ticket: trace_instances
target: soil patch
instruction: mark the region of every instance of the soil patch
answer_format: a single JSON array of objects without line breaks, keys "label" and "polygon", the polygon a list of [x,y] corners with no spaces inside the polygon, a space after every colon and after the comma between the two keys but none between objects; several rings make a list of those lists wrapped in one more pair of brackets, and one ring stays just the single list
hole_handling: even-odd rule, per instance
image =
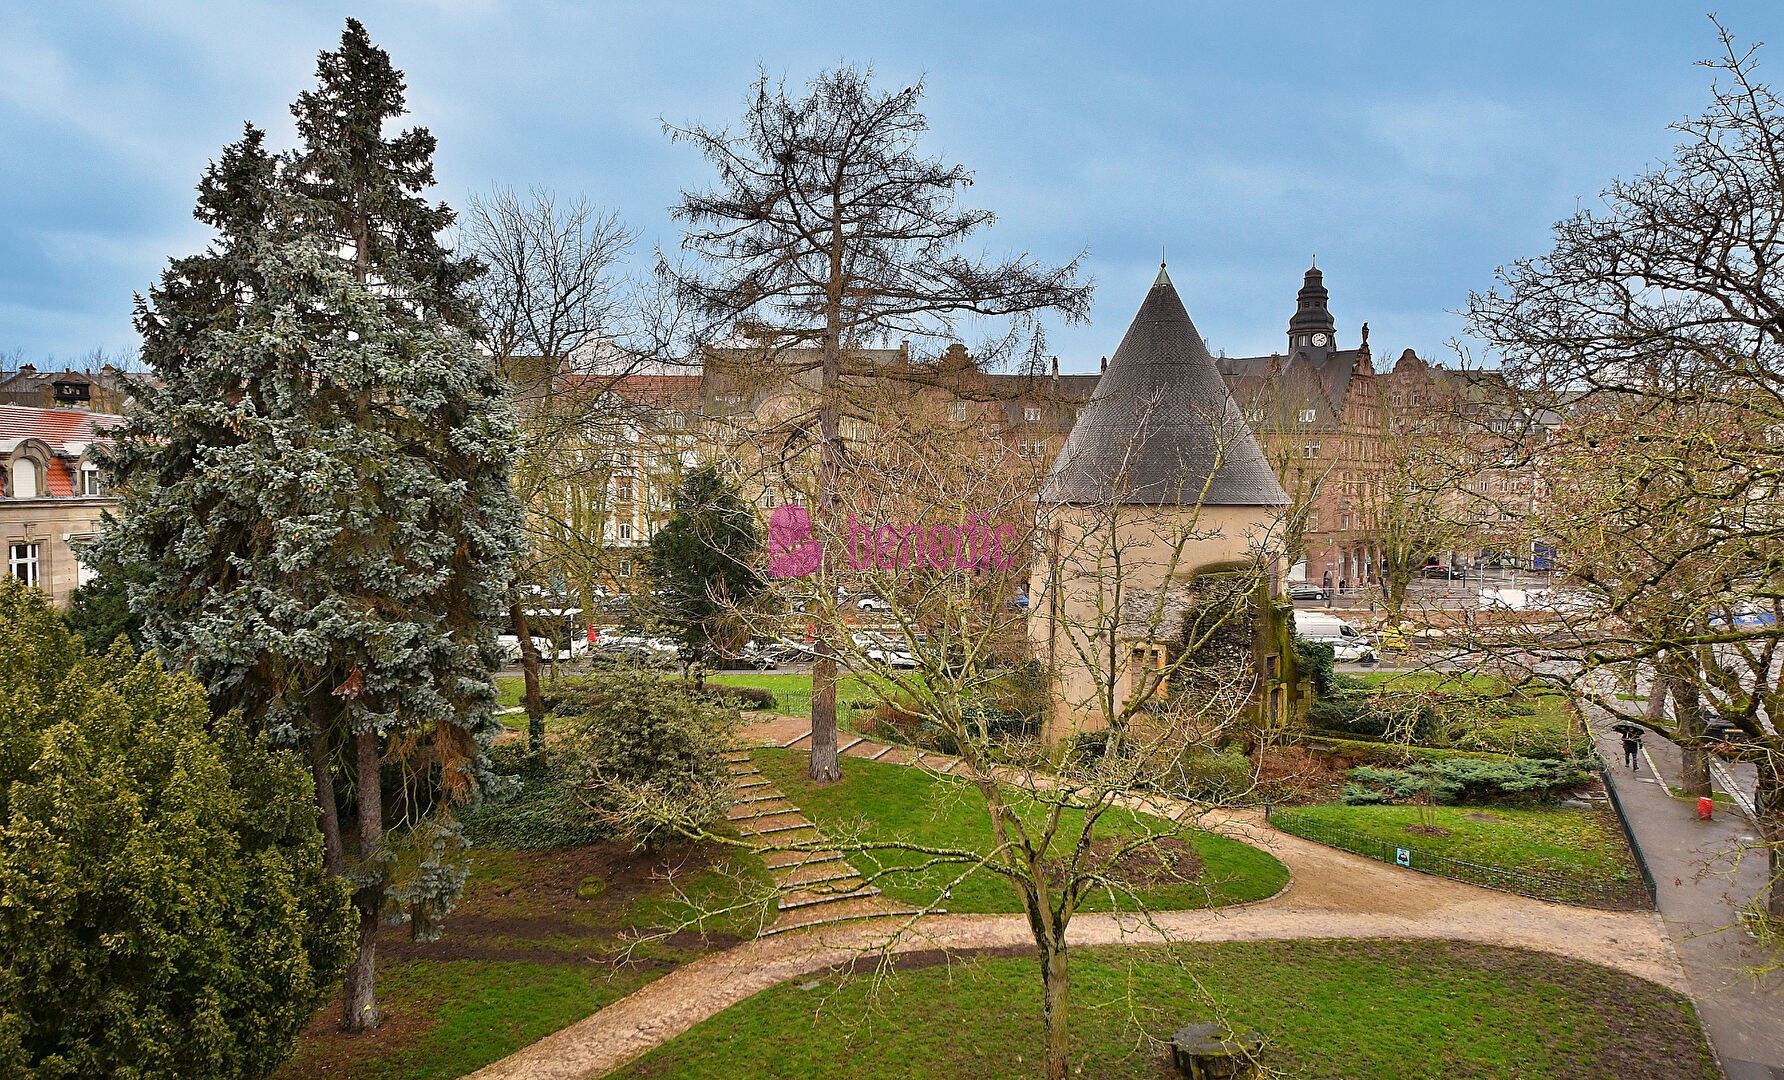
[{"label": "soil patch", "polygon": [[1498,823],[1503,821],[1504,819],[1490,813],[1482,812],[1472,812],[1462,816],[1467,820],[1485,823]]},{"label": "soil patch", "polygon": [[[1190,844],[1174,837],[1160,838],[1134,850],[1121,851],[1131,840],[1111,837],[1091,842],[1088,864],[1098,872],[1132,888],[1191,883],[1200,880],[1204,866]],[[1057,865],[1050,867],[1049,877],[1057,884],[1061,883],[1054,875]]]},{"label": "soil patch", "polygon": [[1332,755],[1313,751],[1303,746],[1268,746],[1257,751],[1255,758],[1258,770],[1258,787],[1272,802],[1293,804],[1334,802],[1341,796],[1348,764]]},{"label": "soil patch", "polygon": [[1404,831],[1423,836],[1438,838],[1448,837],[1452,835],[1451,830],[1436,826],[1419,825],[1407,825]]}]

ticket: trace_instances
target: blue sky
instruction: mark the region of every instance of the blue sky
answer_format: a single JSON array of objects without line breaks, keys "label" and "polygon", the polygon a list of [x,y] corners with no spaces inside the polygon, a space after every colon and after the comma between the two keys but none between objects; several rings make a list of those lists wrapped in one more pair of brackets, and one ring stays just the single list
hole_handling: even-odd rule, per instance
[{"label": "blue sky", "polygon": [[[1173,278],[1205,338],[1233,356],[1279,350],[1308,257],[1317,252],[1346,348],[1367,320],[1379,365],[1406,347],[1442,359],[1469,291],[1490,286],[1495,266],[1546,249],[1550,226],[1607,184],[1666,157],[1675,139],[1665,126],[1704,106],[1710,74],[1691,63],[1718,49],[1703,9],[1676,3],[901,3],[506,3],[499,0],[384,0],[358,3],[0,2],[0,352],[40,363],[132,347],[131,294],[150,285],[166,257],[201,247],[206,234],[190,217],[193,187],[206,163],[250,121],[270,128],[275,146],[292,143],[288,105],[312,80],[316,52],[336,44],[344,17],[357,15],[408,76],[414,120],[438,136],[439,197],[455,205],[495,184],[582,193],[640,230],[636,264],[680,240],[665,210],[681,188],[704,186],[711,175],[694,152],[663,137],[661,121],[725,124],[738,117],[758,66],[797,82],[840,60],[871,64],[888,86],[926,78],[931,150],[976,170],[972,201],[1000,215],[984,247],[1064,260],[1082,249],[1098,290],[1092,324],[1051,331],[1064,369],[1090,371],[1116,344],[1167,246]],[[1743,40],[1784,39],[1784,4],[1719,3],[1717,14]],[[1784,68],[1783,40],[1763,56],[1762,77]]]}]

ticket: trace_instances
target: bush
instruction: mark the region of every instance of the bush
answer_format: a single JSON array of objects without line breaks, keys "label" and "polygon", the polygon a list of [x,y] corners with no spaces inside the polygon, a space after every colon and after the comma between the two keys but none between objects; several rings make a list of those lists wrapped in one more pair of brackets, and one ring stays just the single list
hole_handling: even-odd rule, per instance
[{"label": "bush", "polygon": [[[765,688],[749,686],[739,686],[707,682],[702,694],[714,704],[727,708],[762,711],[778,709],[778,700],[772,692]],[[686,683],[685,687],[692,691],[692,683]]]},{"label": "bush", "polygon": [[582,804],[589,822],[601,824],[641,846],[653,846],[672,835],[691,835],[725,814],[733,796],[723,754],[733,746],[737,716],[691,693],[686,686],[646,674],[621,673],[583,690],[578,723],[562,744],[573,795]]},{"label": "bush", "polygon": [[1308,678],[1316,698],[1323,699],[1333,694],[1335,670],[1335,650],[1332,644],[1305,640],[1296,636],[1294,643],[1299,668]]},{"label": "bush", "polygon": [[1343,801],[1353,805],[1416,801],[1425,798],[1444,805],[1493,801],[1538,801],[1558,798],[1592,779],[1593,763],[1583,760],[1519,759],[1487,759],[1462,757],[1414,765],[1404,769],[1362,766],[1350,770]]},{"label": "bush", "polygon": [[460,815],[467,836],[475,842],[494,846],[529,849],[583,846],[613,838],[610,825],[590,817],[576,794],[567,755],[549,746],[543,755],[532,753],[524,740],[514,740],[494,746],[488,753],[493,774],[512,781],[503,792]]},{"label": "bush", "polygon": [[1188,752],[1178,764],[1176,786],[1178,792],[1187,798],[1207,802],[1226,802],[1244,797],[1254,789],[1254,775],[1251,759],[1236,747],[1219,750],[1199,750]]},{"label": "bush", "polygon": [[209,1078],[266,1076],[284,1060],[351,953],[355,923],[345,886],[323,870],[312,783],[293,758],[251,738],[233,716],[213,719],[203,685],[122,649],[88,657],[44,600],[8,579],[0,584],[0,828],[0,1075],[41,1080],[96,1076]]}]

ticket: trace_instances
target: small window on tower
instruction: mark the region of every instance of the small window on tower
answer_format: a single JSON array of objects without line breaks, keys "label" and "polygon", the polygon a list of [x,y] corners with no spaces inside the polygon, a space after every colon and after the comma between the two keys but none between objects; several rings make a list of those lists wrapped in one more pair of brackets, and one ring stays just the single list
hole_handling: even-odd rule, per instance
[{"label": "small window on tower", "polygon": [[1301,424],[1311,424],[1315,422],[1317,415],[1316,409],[1307,409],[1300,411],[1298,419]]}]

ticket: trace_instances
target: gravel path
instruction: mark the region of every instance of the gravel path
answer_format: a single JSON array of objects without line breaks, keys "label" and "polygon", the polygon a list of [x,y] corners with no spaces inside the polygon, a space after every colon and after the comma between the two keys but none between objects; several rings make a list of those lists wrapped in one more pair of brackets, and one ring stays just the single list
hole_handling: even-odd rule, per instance
[{"label": "gravel path", "polygon": [[[1595,911],[1522,898],[1403,870],[1300,839],[1269,827],[1257,811],[1233,811],[1203,824],[1271,852],[1290,869],[1291,884],[1279,895],[1256,903],[1213,910],[1158,913],[1147,924],[1132,916],[1079,914],[1070,925],[1073,945],[1322,938],[1400,938],[1451,939],[1532,949],[1616,968],[1684,993],[1689,984],[1655,914]],[[848,922],[759,939],[690,963],[595,1013],[472,1075],[483,1080],[577,1080],[601,1076],[685,1031],[700,1021],[778,983],[819,971],[887,945],[895,952],[997,948],[1032,944],[1022,915],[938,915],[910,924],[887,919]],[[784,746],[807,721],[778,718],[749,730],[751,742]],[[865,743],[850,749],[850,756],[871,757],[880,747]],[[909,755],[894,753],[878,759],[905,763]],[[941,769],[948,759],[929,757],[923,762]]]}]

